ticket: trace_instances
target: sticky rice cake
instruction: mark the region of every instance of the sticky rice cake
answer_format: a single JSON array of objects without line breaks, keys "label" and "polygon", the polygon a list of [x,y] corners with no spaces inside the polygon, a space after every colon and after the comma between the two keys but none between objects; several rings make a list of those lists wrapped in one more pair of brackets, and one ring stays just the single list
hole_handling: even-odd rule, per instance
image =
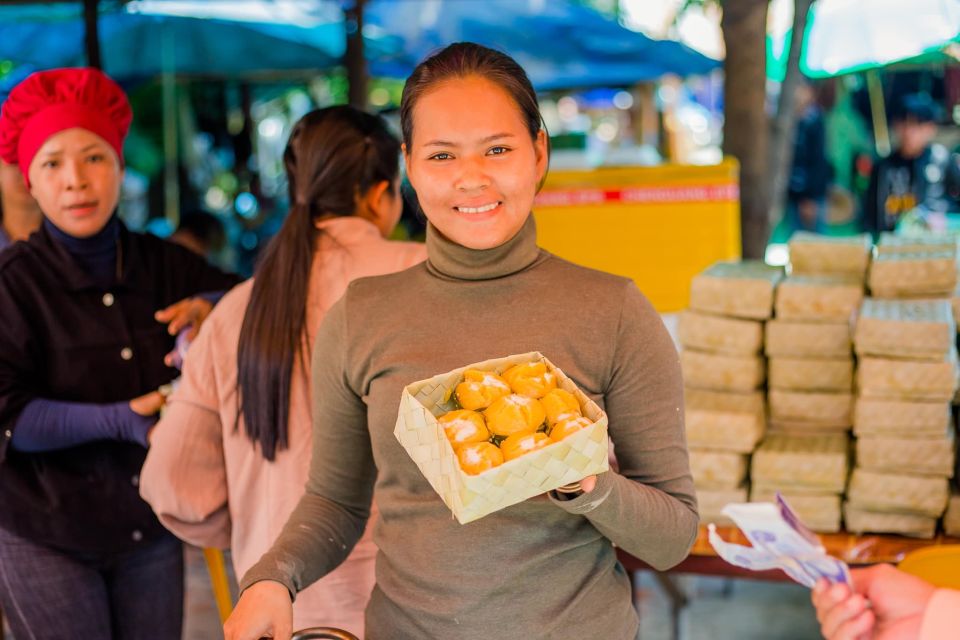
[{"label": "sticky rice cake", "polygon": [[854,236],[827,236],[798,230],[791,237],[788,244],[792,274],[803,275],[844,274],[864,280],[870,257],[872,244],[870,234],[862,234]]},{"label": "sticky rice cake", "polygon": [[825,493],[843,492],[847,477],[849,440],[845,435],[793,436],[778,434],[769,434],[753,454],[751,469],[751,477],[754,481],[769,484],[789,483],[802,486],[821,489]]},{"label": "sticky rice cake", "polygon": [[866,298],[861,306],[854,334],[854,347],[857,354],[885,357],[944,360],[956,340],[956,328],[949,300],[886,300]]},{"label": "sticky rice cake", "polygon": [[855,467],[847,493],[848,500],[858,507],[880,512],[903,513],[927,516],[937,518],[943,514],[949,498],[949,484],[946,478],[927,477],[871,471]]},{"label": "sticky rice cake", "polygon": [[764,395],[762,392],[738,393],[727,393],[687,388],[684,393],[687,442],[689,447],[744,454],[752,452],[756,445],[763,436],[766,424]]},{"label": "sticky rice cake", "polygon": [[687,349],[681,353],[681,362],[682,372],[685,383],[688,387],[739,392],[747,392],[759,388],[765,380],[765,364],[763,356],[738,356],[717,354]]},{"label": "sticky rice cake", "polygon": [[863,298],[863,282],[844,276],[790,276],[782,281],[777,288],[775,306],[776,318],[783,320],[791,320],[825,322],[848,322],[858,309]]},{"label": "sticky rice cake", "polygon": [[837,323],[819,323],[788,321],[775,318],[765,323],[765,333],[764,344],[765,352],[768,357],[796,357],[837,358],[848,357],[852,353],[851,332],[849,322],[845,321]]},{"label": "sticky rice cake", "polygon": [[743,454],[690,448],[689,453],[690,468],[696,487],[719,489],[734,489],[740,487],[746,478],[748,466],[748,456]]},{"label": "sticky rice cake", "polygon": [[773,357],[768,360],[768,387],[774,389],[806,391],[826,391],[852,392],[854,364],[852,358],[838,359],[809,359]]},{"label": "sticky rice cake", "polygon": [[678,325],[678,335],[680,344],[686,348],[729,355],[755,355],[761,351],[763,342],[763,327],[761,322],[717,316],[688,310],[680,313]]},{"label": "sticky rice cake", "polygon": [[691,283],[690,303],[688,307],[692,310],[728,316],[762,320],[772,316],[774,288],[783,276],[783,268],[774,267],[757,260],[737,262],[720,262],[713,265],[704,272],[694,277]]}]

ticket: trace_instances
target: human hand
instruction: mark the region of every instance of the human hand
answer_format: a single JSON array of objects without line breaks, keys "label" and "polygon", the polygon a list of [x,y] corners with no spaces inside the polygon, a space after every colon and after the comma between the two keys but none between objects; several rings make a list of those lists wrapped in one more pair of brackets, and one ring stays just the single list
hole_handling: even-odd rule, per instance
[{"label": "human hand", "polygon": [[158,391],[153,391],[133,399],[128,403],[132,411],[141,416],[152,416],[159,412],[165,401],[165,396]]},{"label": "human hand", "polygon": [[292,602],[287,588],[280,583],[270,580],[265,580],[255,583],[243,592],[235,608],[224,624],[224,640],[258,640],[264,637],[280,640],[289,640],[292,634]]},{"label": "human hand", "polygon": [[159,322],[168,324],[167,330],[170,335],[175,335],[189,325],[189,329],[186,335],[186,340],[191,341],[196,337],[202,324],[214,307],[211,302],[199,297],[194,297],[181,300],[155,313],[155,319]]},{"label": "human hand", "polygon": [[918,637],[926,607],[935,590],[934,586],[885,564],[851,571],[853,590],[842,584],[829,585],[824,581],[818,582],[813,591],[812,598],[824,637],[830,640],[913,640]]},{"label": "human hand", "polygon": [[596,485],[597,481],[597,475],[592,475],[585,478],[580,481],[580,488],[584,493],[588,493],[592,492]]}]

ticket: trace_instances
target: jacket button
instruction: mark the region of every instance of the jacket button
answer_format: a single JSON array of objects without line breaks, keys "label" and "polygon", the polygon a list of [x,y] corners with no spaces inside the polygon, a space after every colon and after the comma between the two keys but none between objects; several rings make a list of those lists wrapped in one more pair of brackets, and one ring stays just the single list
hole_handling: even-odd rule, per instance
[{"label": "jacket button", "polygon": [[103,305],[107,307],[111,307],[115,301],[113,294],[109,293],[105,293],[102,298]]},{"label": "jacket button", "polygon": [[131,482],[132,486],[137,487],[139,486],[139,475],[135,475],[131,477]]},{"label": "jacket button", "polygon": [[9,439],[10,438],[12,438],[12,430],[8,429],[4,431],[4,436]]},{"label": "jacket button", "polygon": [[124,347],[120,352],[120,356],[123,360],[128,361],[132,359],[133,355],[132,349],[128,347]]},{"label": "jacket button", "polygon": [[140,542],[143,538],[143,533],[139,530],[134,530],[131,535],[131,539],[136,542]]}]

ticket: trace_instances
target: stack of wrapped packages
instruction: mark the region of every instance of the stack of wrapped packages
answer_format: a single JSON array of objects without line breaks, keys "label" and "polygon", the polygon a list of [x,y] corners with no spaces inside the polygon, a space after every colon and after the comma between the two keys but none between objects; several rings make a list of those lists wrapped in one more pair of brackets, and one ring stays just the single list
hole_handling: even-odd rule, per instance
[{"label": "stack of wrapped packages", "polygon": [[685,387],[686,426],[691,468],[697,491],[701,521],[725,523],[727,519],[719,513],[727,503],[746,502],[749,456],[764,435],[766,422],[763,386],[766,378],[766,365],[762,354],[764,323],[771,316],[775,289],[783,274],[781,269],[754,260],[734,263],[718,263],[692,279],[689,309],[680,315],[678,330]]},{"label": "stack of wrapped packages", "polygon": [[956,328],[950,299],[957,284],[957,247],[951,239],[927,240],[882,235],[869,274],[870,296],[863,302],[856,325],[854,347],[859,359],[855,412],[856,460],[844,509],[846,528],[852,532],[892,533],[931,538],[950,500],[949,478],[954,476],[956,446],[950,406],[958,387]]},{"label": "stack of wrapped packages", "polygon": [[849,431],[852,424],[854,371],[855,367],[851,345],[851,323],[861,303],[871,246],[869,235],[832,239],[803,232],[795,234],[790,241],[791,274],[777,288],[774,319],[767,324],[765,353],[769,359],[768,380],[769,434],[753,456],[750,501],[769,502],[779,490],[808,526],[819,532],[835,532],[841,529],[841,501],[849,470]]}]

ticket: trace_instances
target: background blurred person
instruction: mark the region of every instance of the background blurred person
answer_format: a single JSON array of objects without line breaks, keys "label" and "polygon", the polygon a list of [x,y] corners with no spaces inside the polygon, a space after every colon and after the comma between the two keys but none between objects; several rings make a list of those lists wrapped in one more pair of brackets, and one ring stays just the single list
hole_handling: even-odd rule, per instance
[{"label": "background blurred person", "polygon": [[17,639],[110,638],[117,640],[180,640],[183,599],[182,543],[165,531],[138,493],[139,473],[146,454],[147,435],[164,400],[158,389],[178,374],[162,362],[175,343],[173,335],[187,323],[200,324],[211,303],[188,296],[229,288],[235,281],[186,250],[151,236],[128,232],[116,213],[123,173],[122,147],[132,116],[126,96],[113,81],[96,69],[56,69],[32,74],[11,91],[0,113],[0,158],[19,167],[45,218],[39,231],[0,253],[0,568],[0,604]]},{"label": "background blurred person", "polygon": [[786,210],[785,214],[790,231],[802,230],[823,233],[826,228],[826,214],[827,194],[832,172],[826,153],[826,138],[823,112],[817,102],[814,88],[810,83],[803,81],[796,87],[795,106],[797,117],[793,149],[793,160],[788,178]]},{"label": "background blurred person", "polygon": [[[399,167],[400,145],[380,118],[343,105],[310,112],[294,126],[284,156],[292,207],[279,233],[272,239],[252,279],[237,287],[222,300],[191,347],[181,381],[154,435],[141,478],[141,492],[168,528],[186,541],[202,546],[230,547],[237,576],[247,571],[271,545],[300,498],[307,478],[312,448],[309,365],[311,357],[326,358],[326,353],[311,354],[314,336],[326,312],[356,278],[394,272],[421,262],[426,256],[423,244],[385,241],[400,218]],[[349,629],[363,638],[363,614],[373,586],[376,549],[371,539],[372,521],[345,563],[299,595],[294,606],[294,622],[299,627],[331,625]]]},{"label": "background blurred person", "polygon": [[891,155],[878,161],[874,166],[864,204],[864,229],[875,234],[894,230],[901,217],[921,205],[932,212],[943,213],[960,210],[960,158],[955,154],[951,154],[944,146],[933,142],[942,110],[928,95],[919,93],[905,96],[895,118],[894,129],[897,146]]}]

